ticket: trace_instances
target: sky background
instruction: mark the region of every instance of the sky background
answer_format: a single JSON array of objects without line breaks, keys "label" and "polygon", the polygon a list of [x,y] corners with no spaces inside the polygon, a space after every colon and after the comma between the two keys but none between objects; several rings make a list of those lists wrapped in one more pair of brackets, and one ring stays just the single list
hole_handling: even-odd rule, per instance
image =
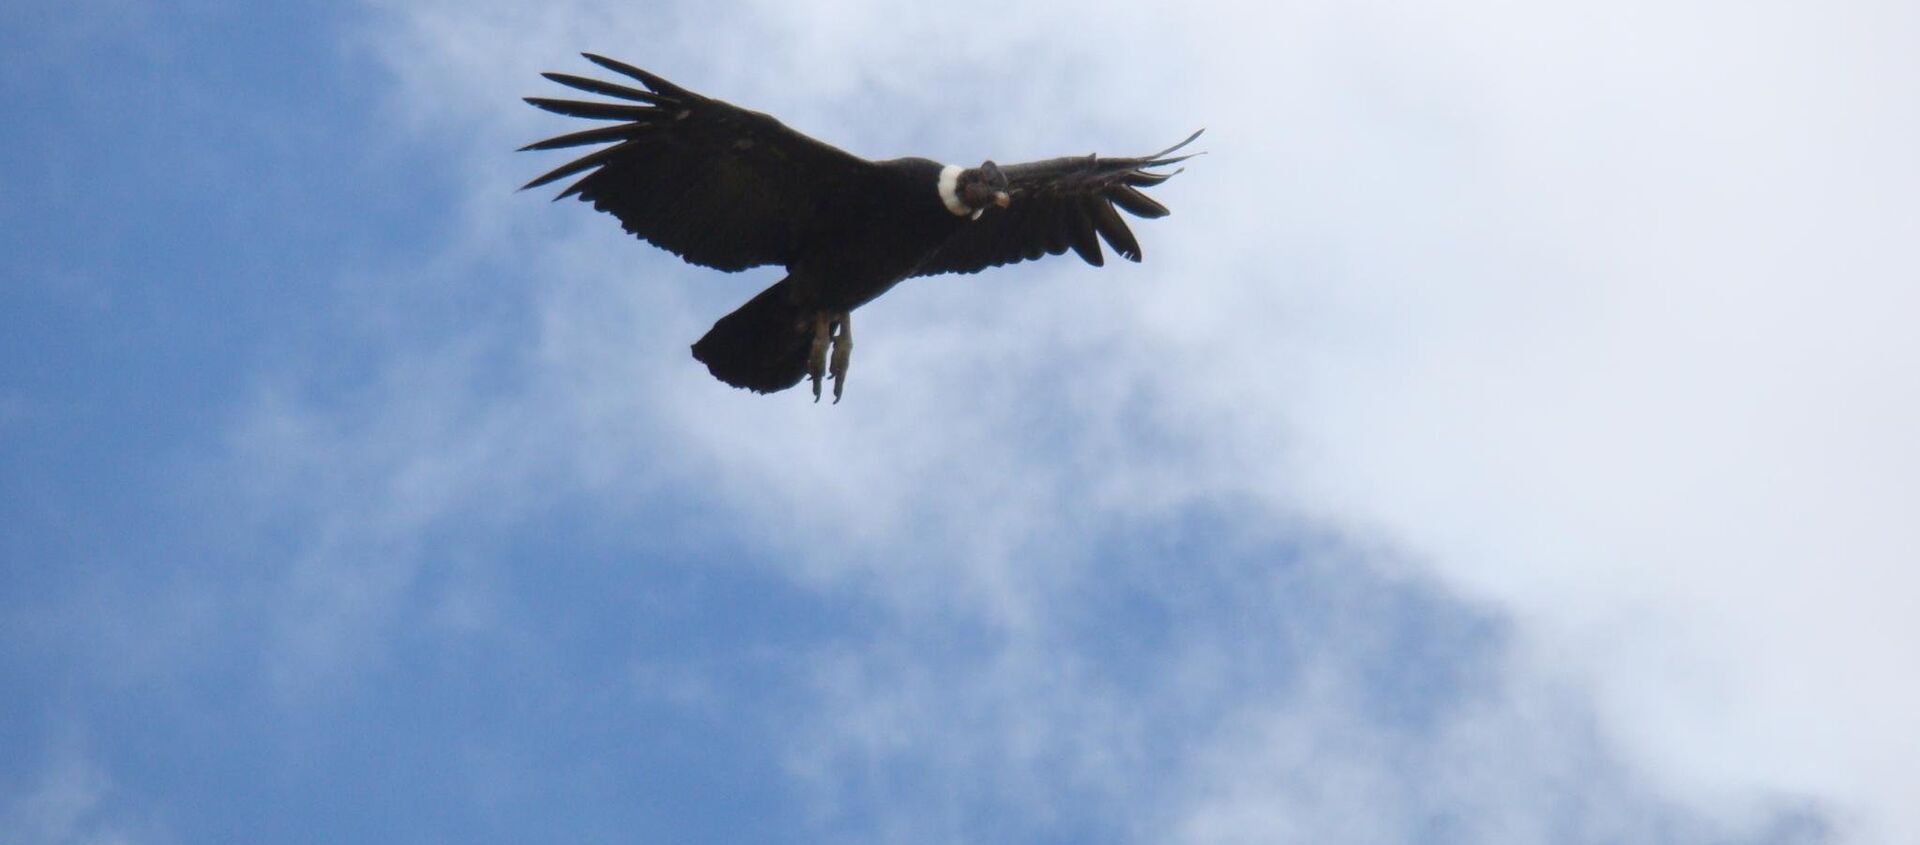
[{"label": "sky background", "polygon": [[[247,842],[1157,843],[1910,843],[1920,839],[1920,338],[1920,8],[1905,2],[1241,3],[793,2],[12,0],[0,21],[0,542],[0,844]],[[1095,270],[1066,257],[977,276],[916,280],[860,311],[860,353],[840,406],[734,390],[709,378],[686,345],[780,273],[695,269],[623,235],[613,219],[514,188],[561,159],[512,149],[572,127],[517,100],[556,91],[538,71],[592,72],[579,50],[613,55],[872,158],[916,154],[956,163],[1156,150],[1204,125],[1206,156],[1154,192],[1175,214],[1137,225],[1147,262]]]}]

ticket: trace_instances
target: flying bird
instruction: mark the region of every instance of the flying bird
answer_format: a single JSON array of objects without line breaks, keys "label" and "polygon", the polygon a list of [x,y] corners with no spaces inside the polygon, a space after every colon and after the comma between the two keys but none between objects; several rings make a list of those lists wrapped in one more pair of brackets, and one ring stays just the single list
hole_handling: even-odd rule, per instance
[{"label": "flying bird", "polygon": [[1072,250],[1094,267],[1104,264],[1101,240],[1129,261],[1141,260],[1141,247],[1115,207],[1140,218],[1162,218],[1169,210],[1138,189],[1158,185],[1180,171],[1155,171],[1191,157],[1170,155],[1192,142],[1200,132],[1157,154],[1130,158],[1069,157],[1001,166],[989,160],[971,169],[915,157],[870,162],[786,127],[773,117],[689,91],[637,67],[589,53],[588,61],[643,84],[644,88],[562,73],[543,73],[551,81],[618,102],[527,97],[529,105],[567,116],[612,123],[526,145],[522,151],[610,144],[534,178],[523,190],[584,173],[554,199],[575,197],[617,217],[626,231],[695,264],[730,272],[766,265],[784,266],[787,275],[720,320],[692,348],[693,355],[724,383],[766,394],[790,388],[808,377],[817,403],[823,376],[831,376],[836,403],[844,389],[852,348],[850,313],[910,277],[972,272]]}]

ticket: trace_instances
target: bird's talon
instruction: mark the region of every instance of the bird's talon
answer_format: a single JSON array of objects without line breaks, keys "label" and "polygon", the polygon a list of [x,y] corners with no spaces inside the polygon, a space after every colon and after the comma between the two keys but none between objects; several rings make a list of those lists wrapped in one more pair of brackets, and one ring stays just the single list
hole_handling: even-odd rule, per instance
[{"label": "bird's talon", "polygon": [[823,312],[814,316],[813,335],[810,347],[807,368],[815,403],[820,400],[822,392],[822,380],[826,370],[827,352],[831,335],[831,325]]},{"label": "bird's talon", "polygon": [[842,314],[838,321],[838,332],[833,336],[830,372],[833,382],[834,404],[839,402],[843,392],[848,371],[853,343],[851,336],[850,314]]}]

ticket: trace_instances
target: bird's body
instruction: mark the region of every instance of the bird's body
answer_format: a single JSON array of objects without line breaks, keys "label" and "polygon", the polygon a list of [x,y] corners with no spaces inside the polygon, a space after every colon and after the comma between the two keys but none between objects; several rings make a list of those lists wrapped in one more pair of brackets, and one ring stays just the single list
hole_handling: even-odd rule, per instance
[{"label": "bird's body", "polygon": [[787,265],[789,279],[808,304],[848,312],[872,300],[912,274],[921,261],[954,234],[967,220],[948,211],[933,189],[943,166],[927,159],[911,158],[879,162],[862,179],[829,188],[821,225]]},{"label": "bird's body", "polygon": [[[925,159],[902,159],[883,163],[862,178],[833,186],[826,192],[821,224],[787,265],[788,276],[717,323],[693,348],[694,356],[725,382],[765,393],[789,388],[807,374],[820,326],[809,315],[841,315],[836,342],[851,350],[848,314],[907,278],[924,258],[952,236],[965,219],[950,212],[926,186],[935,183],[941,164]],[[844,366],[835,378],[836,401],[844,375]],[[849,243],[866,248],[838,248]]]},{"label": "bird's body", "polygon": [[1143,217],[1164,216],[1166,209],[1137,190],[1169,178],[1144,169],[1178,162],[1165,154],[1132,159],[1069,158],[1000,167],[991,162],[967,169],[922,158],[868,161],[795,132],[771,117],[692,93],[636,68],[588,53],[594,63],[642,81],[647,90],[552,72],[547,78],[575,88],[629,101],[616,103],[528,98],[537,107],[572,116],[621,122],[536,143],[524,150],[613,143],[529,182],[529,188],[586,171],[559,197],[576,196],[618,217],[627,231],[698,264],[729,271],[770,264],[784,265],[788,275],[721,320],[693,346],[693,353],[721,381],[761,392],[784,390],[810,375],[817,400],[822,376],[830,372],[839,399],[851,350],[850,312],[913,276],[978,270],[1072,249],[1095,266],[1101,264],[1100,237],[1129,260],[1139,260],[1139,246],[1113,206]]}]

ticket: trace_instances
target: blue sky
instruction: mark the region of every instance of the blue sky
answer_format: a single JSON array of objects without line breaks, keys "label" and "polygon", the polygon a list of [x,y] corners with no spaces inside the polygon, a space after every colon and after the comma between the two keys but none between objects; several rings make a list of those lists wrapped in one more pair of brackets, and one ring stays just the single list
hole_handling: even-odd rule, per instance
[{"label": "blue sky", "polygon": [[[0,841],[10,843],[367,842],[1401,842],[1892,843],[1920,834],[1920,675],[1914,448],[1920,107],[1910,95],[1920,15],[1894,4],[1428,4],[1081,4],[898,8],[886,3],[369,2],[340,4],[26,0],[0,18],[0,148],[11,167],[0,209]],[[1156,192],[1175,214],[1136,226],[1147,262],[1095,270],[1065,259],[907,285],[861,311],[861,354],[839,407],[726,389],[685,353],[707,325],[776,277],[688,268],[583,207],[513,190],[553,161],[510,150],[565,125],[517,100],[549,89],[539,70],[587,71],[580,49],[612,54],[874,158],[916,153],[956,163],[1155,150],[1204,124],[1208,154]]]}]

